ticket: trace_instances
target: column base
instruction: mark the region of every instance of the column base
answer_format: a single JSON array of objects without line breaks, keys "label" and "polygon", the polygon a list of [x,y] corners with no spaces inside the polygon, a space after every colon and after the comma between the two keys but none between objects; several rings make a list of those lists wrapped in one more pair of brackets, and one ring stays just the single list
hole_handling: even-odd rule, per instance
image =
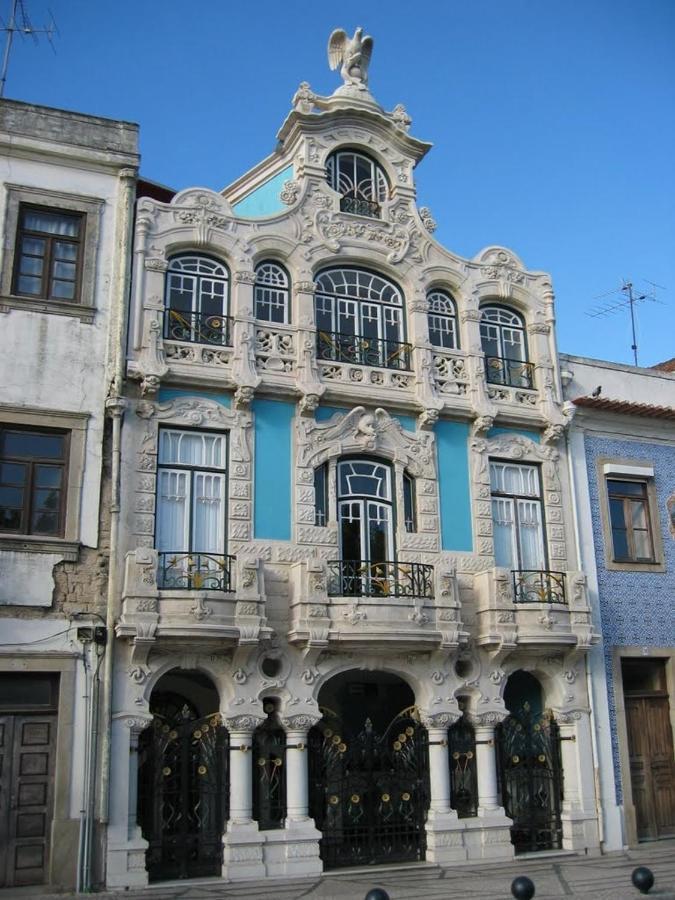
[{"label": "column base", "polygon": [[230,821],[227,826],[227,830],[223,837],[224,859],[222,871],[223,878],[233,881],[243,881],[264,878],[266,873],[263,857],[264,836],[258,829],[257,822],[234,822]]},{"label": "column base", "polygon": [[600,855],[600,849],[597,817],[581,810],[562,811],[561,818],[563,833],[563,850],[584,850],[590,855]]},{"label": "column base", "polygon": [[430,811],[426,826],[427,843],[426,860],[441,865],[446,865],[458,862],[464,861],[468,858],[464,840],[465,820],[458,819],[456,812],[442,813]]},{"label": "column base", "polygon": [[146,866],[146,852],[148,845],[147,841],[141,837],[125,840],[118,838],[113,834],[109,833],[106,863],[106,887],[111,889],[124,888],[136,888],[147,887],[149,881]]},{"label": "column base", "polygon": [[268,877],[318,877],[324,869],[319,853],[319,841],[322,835],[315,827],[313,819],[308,818],[304,820],[287,821],[284,829],[262,832],[265,841],[263,850],[266,873]]},{"label": "column base", "polygon": [[512,820],[504,815],[502,810],[485,811],[476,817],[462,820],[465,826],[464,842],[466,846],[468,859],[505,860],[515,858],[515,849],[511,841],[511,832]]}]

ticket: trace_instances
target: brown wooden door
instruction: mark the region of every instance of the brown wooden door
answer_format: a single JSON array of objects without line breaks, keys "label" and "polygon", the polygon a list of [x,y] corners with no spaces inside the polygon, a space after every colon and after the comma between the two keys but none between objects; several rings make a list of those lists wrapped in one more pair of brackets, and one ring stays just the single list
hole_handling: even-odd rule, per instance
[{"label": "brown wooden door", "polygon": [[52,813],[56,727],[57,715],[0,715],[0,887],[39,884],[48,880],[49,841]]},{"label": "brown wooden door", "polygon": [[675,761],[668,700],[667,696],[626,696],[625,701],[633,798],[636,811],[638,838],[643,840],[675,835]]}]

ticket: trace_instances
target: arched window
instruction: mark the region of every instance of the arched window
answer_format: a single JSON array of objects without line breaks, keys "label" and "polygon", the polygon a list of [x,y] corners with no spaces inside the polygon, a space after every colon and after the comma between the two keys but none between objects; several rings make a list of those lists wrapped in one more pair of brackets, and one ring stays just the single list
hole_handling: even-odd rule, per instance
[{"label": "arched window", "polygon": [[256,730],[253,737],[253,752],[252,756],[253,774],[253,817],[257,822],[261,830],[282,828],[286,814],[285,763],[286,734],[279,720],[276,700],[269,698],[264,701],[264,710],[268,717]]},{"label": "arched window", "polygon": [[376,274],[356,268],[335,268],[319,273],[316,284],[315,305],[317,333],[317,354],[319,359],[406,370],[411,368],[411,345],[404,342],[403,294],[396,284]]},{"label": "arched window", "polygon": [[507,307],[492,305],[482,307],[480,328],[482,348],[485,354],[487,379],[490,383],[522,388],[533,388],[533,365],[528,362],[524,322],[520,315]]},{"label": "arched window", "polygon": [[229,317],[229,272],[224,264],[210,257],[193,254],[183,254],[170,260],[166,279],[165,302],[165,339],[231,346],[231,321]]},{"label": "arched window", "polygon": [[459,345],[455,302],[448,292],[440,290],[434,290],[427,294],[429,338],[432,345],[449,349],[457,349]]},{"label": "arched window", "polygon": [[367,155],[351,150],[341,150],[333,153],[327,160],[327,180],[330,186],[341,195],[340,207],[341,211],[364,216],[379,218],[381,214],[381,204],[388,199],[389,185],[383,169]]},{"label": "arched window", "polygon": [[272,261],[264,261],[257,266],[255,270],[256,277],[255,290],[255,317],[260,320],[273,322],[281,324],[288,324],[290,320],[289,287],[290,282],[288,275],[283,267]]}]

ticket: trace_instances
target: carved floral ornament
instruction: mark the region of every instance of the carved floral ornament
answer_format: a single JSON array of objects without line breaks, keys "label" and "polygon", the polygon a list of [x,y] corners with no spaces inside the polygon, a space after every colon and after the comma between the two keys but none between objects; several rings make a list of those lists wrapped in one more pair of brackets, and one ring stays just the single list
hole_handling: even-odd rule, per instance
[{"label": "carved floral ornament", "polygon": [[401,424],[381,407],[371,412],[359,405],[346,414],[335,414],[328,422],[318,423],[309,419],[298,419],[296,423],[298,438],[298,462],[300,466],[315,466],[331,457],[342,454],[376,452],[389,459],[403,461],[413,475],[428,478],[436,478],[433,449],[434,435],[428,432],[414,435],[404,430]]},{"label": "carved floral ornament", "polygon": [[523,264],[514,254],[504,248],[492,247],[484,251],[477,259],[481,274],[488,279],[505,281],[520,284],[525,281],[525,273]]}]

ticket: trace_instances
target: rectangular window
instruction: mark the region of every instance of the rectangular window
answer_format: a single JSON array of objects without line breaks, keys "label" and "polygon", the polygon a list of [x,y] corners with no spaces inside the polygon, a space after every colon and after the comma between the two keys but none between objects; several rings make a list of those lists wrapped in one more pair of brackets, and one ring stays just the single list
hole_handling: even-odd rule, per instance
[{"label": "rectangular window", "polygon": [[68,433],[64,432],[21,428],[13,426],[0,426],[0,532],[40,536],[64,536],[66,474],[68,453]]},{"label": "rectangular window", "polygon": [[543,527],[543,513],[539,473],[538,467],[497,461],[490,461],[490,468],[495,556],[497,566],[523,571],[547,569]]},{"label": "rectangular window", "polygon": [[328,465],[325,463],[315,468],[314,473],[315,525],[321,527],[327,526],[328,500]]},{"label": "rectangular window", "polygon": [[647,483],[643,480],[618,480],[608,478],[606,483],[609,506],[613,558],[615,562],[655,563],[655,558],[649,510]]},{"label": "rectangular window", "polygon": [[80,302],[80,276],[85,216],[46,208],[21,204],[19,211],[13,292],[17,295],[50,300]]},{"label": "rectangular window", "polygon": [[413,478],[405,472],[403,478],[404,519],[404,523],[405,531],[411,533],[416,531],[415,500],[415,490]]}]

